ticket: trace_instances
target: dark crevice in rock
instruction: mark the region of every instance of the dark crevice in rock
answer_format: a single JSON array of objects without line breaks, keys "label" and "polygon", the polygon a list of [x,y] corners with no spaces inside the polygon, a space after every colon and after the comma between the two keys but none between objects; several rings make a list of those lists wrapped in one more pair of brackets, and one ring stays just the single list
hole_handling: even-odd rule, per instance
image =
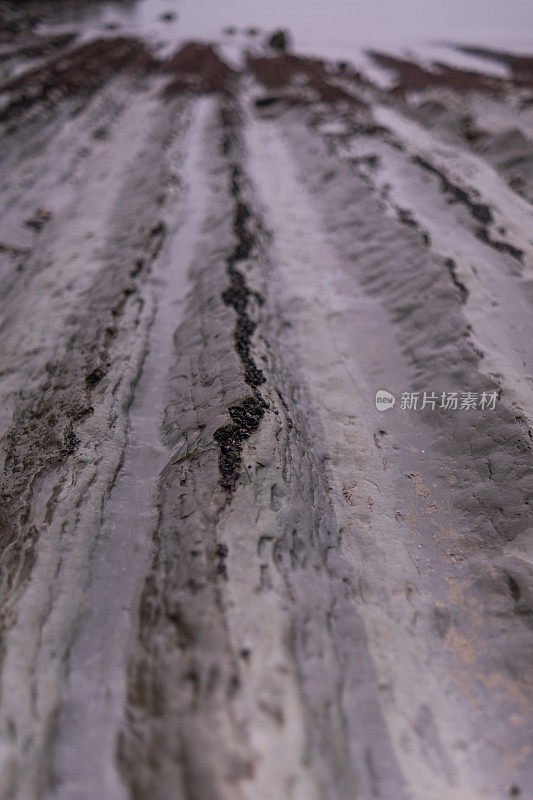
[{"label": "dark crevice in rock", "polygon": [[[85,378],[86,385],[90,389],[94,389],[106,375],[111,364],[109,357],[109,349],[117,334],[116,324],[110,324],[105,327],[100,346],[95,355],[88,362],[88,371]],[[151,228],[142,245],[146,255],[135,260],[135,267],[129,274],[131,278],[138,278],[143,271],[149,272],[152,264],[158,256],[166,236],[166,225],[161,220]],[[111,309],[111,318],[114,323],[121,317],[129,297],[138,292],[138,286],[132,282],[128,282],[123,288]]]},{"label": "dark crevice in rock", "polygon": [[475,219],[485,225],[489,223],[493,222],[493,215],[490,207],[486,204],[475,202],[466,191],[451,181],[444,171],[436,167],[425,159],[419,156],[413,156],[413,162],[440,178],[441,182],[441,188],[443,192],[452,196],[454,200],[463,204],[468,208]]},{"label": "dark crevice in rock", "polygon": [[468,297],[469,293],[467,288],[463,282],[458,278],[456,271],[456,265],[453,259],[449,258],[445,260],[445,265],[447,268],[454,284],[458,289],[460,293],[462,303],[465,303]]},{"label": "dark crevice in rock", "polygon": [[229,407],[229,413],[233,422],[217,429],[214,434],[214,438],[220,448],[219,466],[221,475],[220,484],[228,492],[232,492],[240,475],[242,459],[241,454],[243,441],[248,438],[256,431],[265,412],[266,405],[258,393],[246,398],[242,403]]},{"label": "dark crevice in rock", "polygon": [[484,243],[496,250],[510,255],[521,263],[523,262],[524,251],[502,240],[493,239],[490,235],[486,227],[480,227],[476,233],[477,238]]},{"label": "dark crevice in rock", "polygon": [[413,162],[440,178],[442,191],[452,196],[453,200],[461,203],[469,209],[473,218],[483,225],[477,229],[476,235],[479,240],[497,250],[510,255],[521,263],[523,259],[524,251],[503,240],[495,240],[490,235],[486,226],[494,221],[493,212],[487,204],[476,202],[472,199],[468,192],[453,183],[445,173],[425,159],[419,156],[413,156]]},{"label": "dark crevice in rock", "polygon": [[[233,230],[236,241],[235,247],[227,259],[227,273],[231,283],[222,295],[224,303],[234,309],[237,316],[234,333],[235,348],[244,367],[244,380],[254,393],[239,404],[231,406],[228,410],[232,422],[217,429],[213,436],[220,449],[219,466],[221,478],[219,483],[229,495],[233,492],[241,472],[242,443],[258,428],[267,406],[259,391],[259,386],[265,382],[264,374],[254,361],[251,354],[251,340],[257,326],[249,312],[249,300],[253,295],[248,288],[244,275],[236,265],[250,258],[255,242],[255,236],[248,228],[253,216],[249,207],[242,198],[242,173],[238,164],[233,164],[230,173],[230,193],[236,201],[234,215]],[[234,117],[225,107],[220,114],[224,132],[222,142],[223,155],[230,153],[234,143]]]},{"label": "dark crevice in rock", "polygon": [[418,227],[418,223],[409,210],[397,207],[398,218],[401,223],[408,226],[417,229]]}]

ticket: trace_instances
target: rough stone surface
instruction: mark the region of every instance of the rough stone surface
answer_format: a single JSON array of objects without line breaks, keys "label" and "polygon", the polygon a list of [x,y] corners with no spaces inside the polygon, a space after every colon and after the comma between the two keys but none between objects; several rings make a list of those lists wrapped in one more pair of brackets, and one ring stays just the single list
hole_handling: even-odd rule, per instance
[{"label": "rough stone surface", "polygon": [[[383,54],[374,57],[397,76],[393,92],[377,87],[348,64],[260,50],[230,69],[214,46],[189,41],[165,57],[117,31],[91,42],[36,27],[53,13],[33,2],[26,10],[0,3],[0,152],[0,435],[2,458],[0,537],[0,800],[39,800],[496,800],[529,796],[533,784],[531,730],[533,576],[532,341],[529,61],[483,50],[476,55],[510,65],[507,80],[437,67],[434,81],[422,65]],[[447,410],[422,406],[423,392],[496,392],[495,408]],[[395,393],[395,408],[381,414],[374,404],[378,388]],[[420,393],[418,410],[401,409],[403,392]]]}]

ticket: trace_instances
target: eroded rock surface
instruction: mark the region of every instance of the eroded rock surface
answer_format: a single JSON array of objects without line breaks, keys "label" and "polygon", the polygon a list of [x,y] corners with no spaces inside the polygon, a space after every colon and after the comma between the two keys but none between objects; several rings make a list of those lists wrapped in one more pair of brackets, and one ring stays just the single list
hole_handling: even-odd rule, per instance
[{"label": "eroded rock surface", "polygon": [[[209,43],[183,42],[168,57],[117,31],[90,41],[41,28],[12,4],[3,4],[1,25],[0,426],[3,459],[0,558],[0,799],[5,800],[260,800],[497,800],[530,796],[533,780],[531,742],[533,482],[532,221],[528,165],[531,159],[531,61],[479,50],[480,72],[419,64],[379,52],[372,57],[395,76],[390,89],[379,88],[355,66],[259,48],[244,54],[240,68]],[[493,408],[401,409],[403,392],[495,394]],[[373,401],[378,388],[395,393],[395,408],[380,414]],[[487,57],[509,65],[506,80],[482,73]]]}]

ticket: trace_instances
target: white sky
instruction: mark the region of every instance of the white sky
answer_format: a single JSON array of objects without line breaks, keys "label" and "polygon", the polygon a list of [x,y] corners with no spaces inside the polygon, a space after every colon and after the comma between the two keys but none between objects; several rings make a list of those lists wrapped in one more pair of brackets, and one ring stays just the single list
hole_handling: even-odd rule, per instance
[{"label": "white sky", "polygon": [[340,42],[395,41],[399,38],[422,40],[447,38],[482,41],[509,40],[514,39],[528,41],[533,40],[533,0],[334,0],[319,2],[315,0],[166,0],[142,0],[138,7],[141,14],[150,15],[156,7],[173,8],[181,12],[181,23],[192,33],[210,29],[214,33],[230,23],[240,26],[255,25],[263,27],[287,26],[295,32],[297,39],[330,43]]},{"label": "white sky", "polygon": [[[169,48],[186,39],[194,38],[220,40],[222,29],[230,24],[242,29],[255,25],[264,31],[283,26],[292,30],[297,51],[349,59],[364,47],[380,47],[398,50],[434,42],[451,41],[507,48],[514,51],[533,52],[533,0],[335,0],[331,2],[314,0],[138,0],[133,6],[110,1],[100,6],[89,6],[86,13],[92,17],[92,24],[101,29],[104,22],[120,21],[125,33],[149,35],[156,41],[164,41]],[[160,14],[172,10],[178,14],[177,21],[171,24],[160,21]]]}]

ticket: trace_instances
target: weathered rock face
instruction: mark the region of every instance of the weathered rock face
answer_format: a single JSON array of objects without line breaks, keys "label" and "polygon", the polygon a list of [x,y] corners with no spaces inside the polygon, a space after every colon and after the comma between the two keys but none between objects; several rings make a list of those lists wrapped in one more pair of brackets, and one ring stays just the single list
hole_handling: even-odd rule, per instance
[{"label": "weathered rock face", "polygon": [[[2,11],[16,37],[1,45],[0,432],[3,458],[0,544],[0,799],[53,800],[497,800],[527,796],[533,782],[530,737],[533,492],[531,350],[531,211],[523,190],[494,156],[518,146],[489,125],[488,107],[518,133],[522,156],[527,159],[527,58],[506,81],[442,69],[419,86],[424,67],[387,56],[398,81],[389,92],[374,85],[348,64],[269,52],[249,54],[241,73],[225,64],[216,47],[190,42],[159,59],[140,41],[111,32],[109,38],[78,43],[72,34],[38,35],[21,12]],[[397,398],[383,413],[374,402],[381,388]]]}]

